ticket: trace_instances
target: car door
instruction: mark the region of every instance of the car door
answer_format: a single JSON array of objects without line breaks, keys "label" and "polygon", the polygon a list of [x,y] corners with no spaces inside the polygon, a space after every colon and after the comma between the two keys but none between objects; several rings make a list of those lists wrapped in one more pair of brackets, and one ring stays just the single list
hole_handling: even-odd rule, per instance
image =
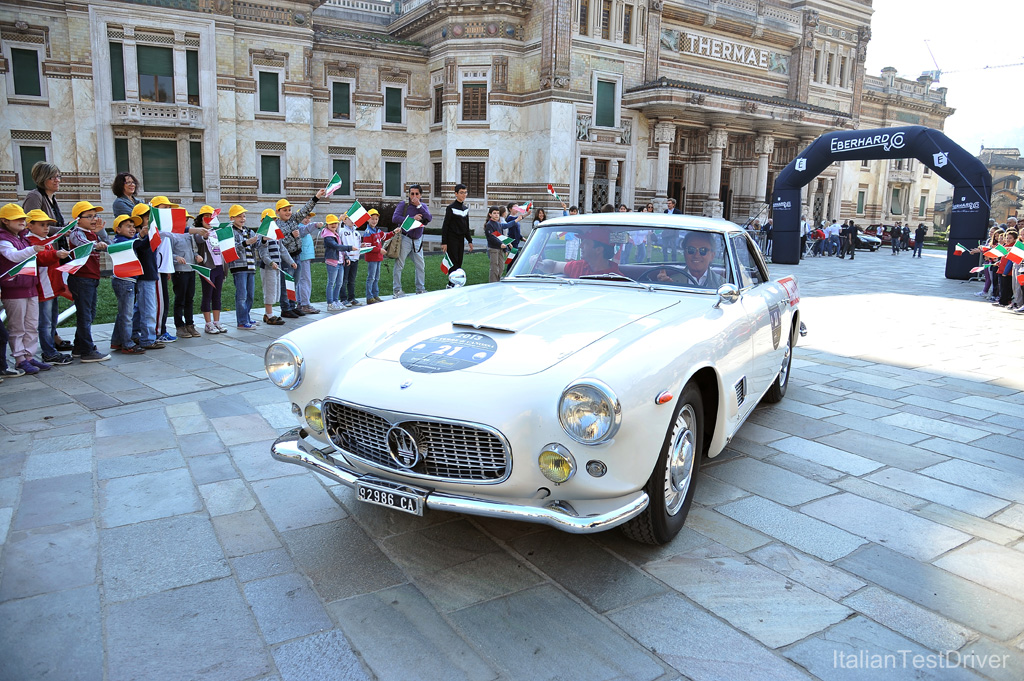
[{"label": "car door", "polygon": [[778,371],[785,346],[781,341],[785,300],[780,298],[779,294],[769,282],[767,270],[755,246],[748,235],[740,234],[733,237],[733,250],[740,289],[740,302],[750,321],[752,338],[752,351],[749,392],[752,397],[759,397],[770,385]]}]

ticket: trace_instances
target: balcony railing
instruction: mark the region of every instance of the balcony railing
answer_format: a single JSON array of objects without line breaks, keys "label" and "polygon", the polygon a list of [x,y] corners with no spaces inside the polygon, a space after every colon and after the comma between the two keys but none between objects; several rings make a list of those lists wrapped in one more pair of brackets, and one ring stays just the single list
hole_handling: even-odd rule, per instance
[{"label": "balcony railing", "polygon": [[112,125],[137,125],[167,127],[174,126],[203,128],[202,108],[196,106],[146,102],[114,102],[112,106]]}]

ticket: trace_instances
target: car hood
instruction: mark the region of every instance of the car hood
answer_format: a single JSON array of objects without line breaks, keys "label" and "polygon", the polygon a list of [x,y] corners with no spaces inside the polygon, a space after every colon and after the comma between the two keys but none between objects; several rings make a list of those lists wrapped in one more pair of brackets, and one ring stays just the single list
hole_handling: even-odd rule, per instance
[{"label": "car hood", "polygon": [[[678,293],[667,294],[607,285],[599,285],[502,282],[494,285],[466,287],[438,296],[423,296],[422,308],[393,324],[366,352],[367,357],[400,363],[414,371],[429,373],[459,370],[492,375],[523,376],[541,372],[597,341],[636,321],[681,303],[685,298]],[[697,299],[706,308],[709,302],[705,296],[685,296]]]}]

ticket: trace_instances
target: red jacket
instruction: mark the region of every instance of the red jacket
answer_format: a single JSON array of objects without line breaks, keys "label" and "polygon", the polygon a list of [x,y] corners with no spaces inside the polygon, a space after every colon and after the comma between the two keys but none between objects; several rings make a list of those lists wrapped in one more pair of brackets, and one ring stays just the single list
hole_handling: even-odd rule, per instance
[{"label": "red jacket", "polygon": [[364,256],[367,262],[382,262],[383,256],[382,242],[389,233],[382,231],[377,231],[376,233],[370,234],[364,233],[360,240],[363,247],[370,246],[374,248]]},{"label": "red jacket", "polygon": [[[12,277],[5,277],[0,283],[3,299],[24,299],[38,296],[39,279],[37,274],[19,274]],[[26,249],[32,245],[28,238],[28,231],[24,230],[16,236],[5,229],[0,229],[0,238],[8,242],[18,250]],[[37,270],[45,266],[55,266],[60,262],[53,248],[36,253],[36,264]],[[19,264],[0,255],[0,274],[4,273]]]}]

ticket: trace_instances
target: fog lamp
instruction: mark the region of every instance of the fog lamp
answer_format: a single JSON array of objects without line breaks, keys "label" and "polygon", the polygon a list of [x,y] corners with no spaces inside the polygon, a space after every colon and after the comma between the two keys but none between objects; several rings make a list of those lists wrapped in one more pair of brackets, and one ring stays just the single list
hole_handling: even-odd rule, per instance
[{"label": "fog lamp", "polygon": [[322,433],[324,428],[322,409],[322,404],[320,400],[315,400],[307,404],[304,411],[304,417],[308,425],[317,433]]},{"label": "fog lamp", "polygon": [[576,464],[570,452],[564,447],[558,444],[549,444],[544,447],[538,459],[538,465],[543,475],[551,481],[559,484],[568,481],[576,471]]}]

